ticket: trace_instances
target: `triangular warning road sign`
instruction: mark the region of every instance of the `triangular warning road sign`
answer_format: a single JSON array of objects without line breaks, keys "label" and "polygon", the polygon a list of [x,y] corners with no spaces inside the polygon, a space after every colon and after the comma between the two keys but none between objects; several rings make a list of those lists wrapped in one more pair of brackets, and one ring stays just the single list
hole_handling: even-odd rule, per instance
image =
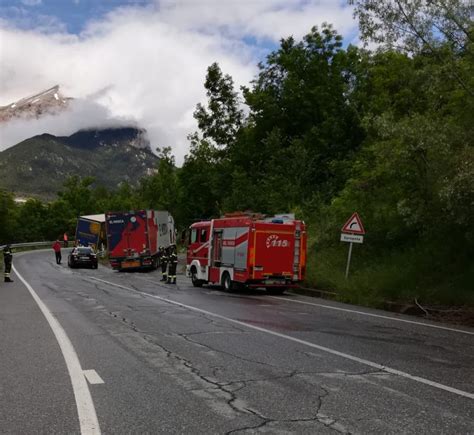
[{"label": "triangular warning road sign", "polygon": [[344,226],[343,226],[341,231],[344,233],[348,233],[364,235],[365,231],[360,218],[357,212],[355,212],[349,219]]}]

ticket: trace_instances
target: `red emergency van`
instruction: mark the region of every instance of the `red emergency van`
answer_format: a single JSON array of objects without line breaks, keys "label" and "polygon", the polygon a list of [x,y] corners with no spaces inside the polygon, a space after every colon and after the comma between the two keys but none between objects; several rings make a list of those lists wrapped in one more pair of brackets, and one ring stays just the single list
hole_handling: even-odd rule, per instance
[{"label": "red emergency van", "polygon": [[288,288],[295,286],[304,279],[306,264],[306,248],[307,244],[306,227],[303,221],[295,219],[293,215],[279,215],[269,218],[259,217],[249,214],[232,214],[222,218],[194,223],[190,226],[187,250],[187,274],[191,279],[194,286],[198,287],[206,283],[221,285],[228,291],[240,286],[263,287],[273,293],[282,293]]}]

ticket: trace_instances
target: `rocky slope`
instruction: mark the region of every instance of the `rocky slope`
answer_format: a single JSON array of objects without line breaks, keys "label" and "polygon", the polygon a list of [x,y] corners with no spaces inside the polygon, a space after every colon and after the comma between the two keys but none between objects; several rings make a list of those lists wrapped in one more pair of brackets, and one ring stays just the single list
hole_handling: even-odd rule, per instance
[{"label": "rocky slope", "polygon": [[7,122],[14,118],[24,118],[29,119],[34,118],[38,118],[45,114],[55,114],[67,108],[69,102],[72,98],[65,97],[61,94],[58,84],[56,86],[29,97],[21,99],[6,106],[0,106],[0,122]]}]

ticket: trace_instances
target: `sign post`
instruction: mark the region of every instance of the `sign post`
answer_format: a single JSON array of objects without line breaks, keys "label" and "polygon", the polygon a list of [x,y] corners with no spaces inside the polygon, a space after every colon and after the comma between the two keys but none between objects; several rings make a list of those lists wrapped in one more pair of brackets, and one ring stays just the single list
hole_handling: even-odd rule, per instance
[{"label": "sign post", "polygon": [[349,270],[351,258],[352,252],[352,248],[353,244],[354,243],[350,242],[349,247],[348,257],[347,262],[345,274],[346,281],[348,278]]},{"label": "sign post", "polygon": [[349,249],[347,262],[345,274],[345,278],[348,279],[350,265],[352,253],[352,249],[353,243],[363,243],[363,235],[365,235],[365,231],[360,218],[357,212],[355,212],[344,225],[341,230],[341,241],[349,242]]}]

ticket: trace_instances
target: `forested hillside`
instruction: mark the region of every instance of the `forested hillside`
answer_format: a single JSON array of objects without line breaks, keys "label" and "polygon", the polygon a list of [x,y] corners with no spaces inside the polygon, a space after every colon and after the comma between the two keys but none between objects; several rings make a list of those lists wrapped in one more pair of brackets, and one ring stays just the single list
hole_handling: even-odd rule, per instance
[{"label": "forested hillside", "polygon": [[[210,65],[205,81],[208,103],[196,106],[195,117],[200,129],[189,137],[191,148],[182,167],[177,168],[169,147],[162,150],[157,174],[143,179],[139,188],[133,189],[124,182],[117,193],[91,188],[91,180],[70,179],[57,201],[45,205],[33,200],[21,206],[14,205],[11,195],[3,191],[0,206],[0,242],[55,237],[66,228],[72,231],[77,214],[146,207],[171,210],[182,228],[195,219],[217,216],[227,211],[250,209],[262,213],[293,212],[308,222],[310,233],[308,284],[337,291],[341,299],[375,305],[384,300],[417,300],[430,303],[474,303],[474,230],[471,222],[474,215],[474,29],[470,9],[461,1],[429,3],[423,10],[415,1],[385,2],[362,0],[354,1],[364,40],[378,45],[371,51],[351,45],[343,47],[342,38],[330,25],[312,29],[300,42],[288,37],[259,66],[259,72],[249,87],[242,89],[243,102],[231,78],[216,64]],[[350,280],[343,279],[348,245],[339,242],[340,228],[353,211],[358,211],[368,232],[363,244],[355,247]]]},{"label": "forested hillside", "polygon": [[55,198],[64,181],[72,175],[78,175],[82,177],[93,176],[96,180],[95,184],[105,186],[112,189],[117,187],[120,181],[126,180],[136,186],[139,178],[152,172],[157,159],[151,150],[144,131],[131,127],[122,127],[97,130],[83,130],[67,137],[59,137],[47,134],[32,137],[12,147],[0,152],[0,188],[13,192],[20,197],[33,197],[43,199],[51,199]]}]

